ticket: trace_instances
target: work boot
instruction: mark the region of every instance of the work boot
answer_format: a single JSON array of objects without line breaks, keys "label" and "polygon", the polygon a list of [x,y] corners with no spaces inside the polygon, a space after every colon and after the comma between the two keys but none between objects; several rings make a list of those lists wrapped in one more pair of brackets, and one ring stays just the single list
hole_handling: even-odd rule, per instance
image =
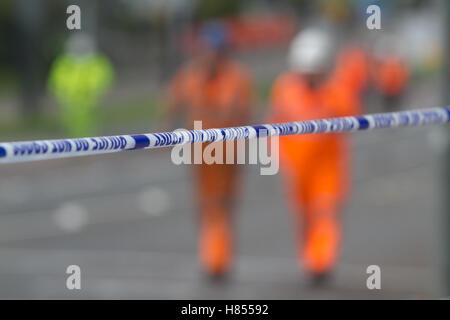
[{"label": "work boot", "polygon": [[333,269],[335,265],[339,248],[340,236],[340,227],[338,221],[333,217],[324,216],[312,219],[307,225],[305,232],[304,242],[301,248],[301,263],[304,267],[311,275],[314,281],[321,284],[325,281],[322,280],[328,279],[330,273]]},{"label": "work boot", "polygon": [[199,258],[203,268],[207,273],[209,275],[214,279],[223,277],[228,271],[230,267],[232,257],[232,238],[228,216],[221,215],[223,216],[219,216],[203,218],[201,222],[199,240]]}]

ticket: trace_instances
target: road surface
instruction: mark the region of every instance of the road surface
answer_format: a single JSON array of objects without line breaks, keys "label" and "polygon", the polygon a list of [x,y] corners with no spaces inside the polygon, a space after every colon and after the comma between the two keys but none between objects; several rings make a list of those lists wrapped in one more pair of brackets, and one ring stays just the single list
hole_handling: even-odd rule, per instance
[{"label": "road surface", "polygon": [[[0,298],[64,299],[93,298],[157,299],[168,298],[195,298],[218,299],[225,298],[272,299],[437,298],[436,284],[439,280],[436,273],[437,247],[436,191],[438,128],[425,127],[353,133],[355,149],[354,160],[353,194],[344,215],[344,242],[339,264],[330,283],[320,288],[311,287],[307,277],[298,268],[295,257],[291,219],[284,202],[283,189],[279,176],[259,176],[259,166],[254,165],[246,167],[242,198],[236,217],[236,226],[238,250],[233,272],[226,283],[209,283],[199,271],[196,258],[196,228],[189,167],[171,164],[169,150],[139,151],[92,157],[19,164],[2,165],[0,174]],[[366,286],[366,267],[373,264],[381,266],[382,290],[368,290]],[[72,263],[81,267],[81,290],[67,290],[65,269]]]}]

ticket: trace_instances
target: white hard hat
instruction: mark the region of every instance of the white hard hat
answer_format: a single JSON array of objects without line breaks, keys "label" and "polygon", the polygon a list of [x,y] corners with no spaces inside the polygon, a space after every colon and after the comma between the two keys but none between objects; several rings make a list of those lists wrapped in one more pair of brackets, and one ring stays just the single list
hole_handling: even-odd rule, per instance
[{"label": "white hard hat", "polygon": [[305,29],[295,36],[290,46],[288,60],[289,68],[293,71],[304,73],[317,73],[326,72],[327,70],[333,62],[334,54],[334,45],[330,34],[323,30],[316,28],[311,28],[309,29]]}]

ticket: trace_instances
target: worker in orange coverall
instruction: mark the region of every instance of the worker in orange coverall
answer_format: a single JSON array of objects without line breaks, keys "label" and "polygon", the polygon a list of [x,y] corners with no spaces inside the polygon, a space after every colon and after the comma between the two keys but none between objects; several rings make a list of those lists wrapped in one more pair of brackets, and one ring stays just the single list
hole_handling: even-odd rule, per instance
[{"label": "worker in orange coverall", "polygon": [[[231,60],[227,54],[227,31],[224,25],[219,22],[210,22],[199,31],[200,44],[196,47],[198,51],[195,58],[180,69],[172,81],[169,91],[169,111],[173,114],[182,114],[187,121],[187,125],[190,130],[195,120],[201,120],[203,129],[246,125],[249,121],[252,92],[250,75],[244,67]],[[194,164],[194,175],[197,203],[200,211],[199,220],[199,260],[207,274],[216,277],[224,276],[231,267],[233,249],[232,214],[237,195],[240,175],[238,164],[226,164],[226,150],[224,142],[215,142],[223,145],[223,164],[206,164],[203,160],[201,164]],[[203,142],[202,153],[209,144]],[[236,161],[236,148],[234,155]]]},{"label": "worker in orange coverall", "polygon": [[402,96],[406,89],[409,82],[409,72],[408,67],[401,57],[392,52],[382,57],[375,57],[376,62],[373,71],[373,78],[376,90],[380,93],[384,101],[384,104],[386,111],[393,111],[393,109],[397,109],[401,101]]},{"label": "worker in orange coverall", "polygon": [[[350,149],[348,137],[343,133],[296,135],[280,137],[280,168],[287,186],[288,198],[294,214],[299,264],[305,268],[315,281],[320,282],[331,272],[337,259],[341,235],[340,211],[349,190],[350,171]],[[360,110],[360,93],[362,89],[361,81],[366,81],[366,69],[360,65],[351,65],[356,60],[347,58],[343,55],[335,58],[333,41],[329,34],[322,29],[310,28],[299,33],[292,42],[289,54],[289,70],[283,73],[276,79],[271,96],[271,115],[270,119],[271,123],[287,122],[356,115]],[[354,50],[353,55],[362,59]],[[353,54],[349,50],[346,54]]]}]

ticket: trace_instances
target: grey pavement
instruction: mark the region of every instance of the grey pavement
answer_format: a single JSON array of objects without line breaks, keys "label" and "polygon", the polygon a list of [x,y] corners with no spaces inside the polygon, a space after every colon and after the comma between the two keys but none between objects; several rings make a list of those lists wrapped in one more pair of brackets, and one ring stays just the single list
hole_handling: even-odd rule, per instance
[{"label": "grey pavement", "polygon": [[[436,270],[437,252],[437,162],[438,128],[426,127],[358,133],[353,134],[355,147],[352,196],[343,216],[344,232],[343,246],[339,264],[330,283],[322,288],[311,288],[308,277],[297,267],[291,217],[284,202],[284,190],[279,176],[260,176],[258,165],[246,166],[241,202],[236,213],[237,255],[232,274],[224,284],[210,283],[199,270],[196,258],[196,227],[189,167],[172,165],[168,150],[126,152],[110,155],[1,166],[0,178],[0,298],[63,299],[92,298],[159,299],[168,298],[331,299],[437,298],[436,286],[439,280]],[[66,267],[72,264],[81,266],[82,290],[66,290]],[[382,290],[366,289],[366,267],[373,264],[380,265],[382,274]]]}]

